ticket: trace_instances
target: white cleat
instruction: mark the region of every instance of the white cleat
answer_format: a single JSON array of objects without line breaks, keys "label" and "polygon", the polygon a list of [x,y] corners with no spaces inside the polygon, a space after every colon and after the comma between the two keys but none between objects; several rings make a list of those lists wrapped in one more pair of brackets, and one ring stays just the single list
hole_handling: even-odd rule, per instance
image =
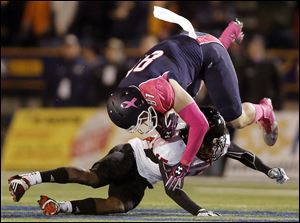
[{"label": "white cleat", "polygon": [[25,178],[19,175],[14,175],[16,176],[13,176],[8,179],[9,189],[11,195],[14,201],[17,202],[20,200],[25,193],[30,187],[29,181]]},{"label": "white cleat", "polygon": [[268,171],[268,174],[269,178],[274,179],[276,179],[276,181],[278,184],[282,184],[286,182],[286,181],[290,179],[289,178],[286,174],[283,168],[272,168],[272,169]]}]

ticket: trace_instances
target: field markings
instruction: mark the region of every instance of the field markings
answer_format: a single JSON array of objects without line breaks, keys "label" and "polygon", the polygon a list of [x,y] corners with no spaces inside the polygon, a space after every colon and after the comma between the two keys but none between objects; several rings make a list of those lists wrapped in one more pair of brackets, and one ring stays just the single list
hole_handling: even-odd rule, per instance
[{"label": "field markings", "polygon": [[123,214],[115,214],[98,216],[96,215],[84,215],[86,216],[78,215],[62,214],[55,216],[50,217],[44,216],[38,207],[30,206],[21,206],[7,205],[1,207],[1,219],[5,221],[12,219],[20,220],[29,219],[40,221],[41,220],[60,220],[67,221],[83,219],[86,221],[94,220],[115,221],[186,221],[199,221],[200,219],[204,221],[208,220],[219,221],[225,220],[240,221],[295,221],[299,221],[299,212],[284,212],[262,211],[239,211],[215,210],[223,215],[220,217],[211,217],[207,218],[191,216],[190,214],[183,210],[177,209],[135,209],[127,213]]}]

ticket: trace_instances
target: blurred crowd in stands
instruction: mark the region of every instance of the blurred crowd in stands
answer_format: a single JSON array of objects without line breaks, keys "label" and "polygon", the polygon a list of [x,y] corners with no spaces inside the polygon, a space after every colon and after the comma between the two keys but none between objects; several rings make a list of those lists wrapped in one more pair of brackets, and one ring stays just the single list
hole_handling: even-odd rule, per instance
[{"label": "blurred crowd in stands", "polygon": [[121,39],[125,43],[126,47],[137,47],[141,39],[148,34],[156,36],[159,40],[167,38],[168,36],[177,32],[179,27],[168,23],[162,22],[154,18],[152,14],[153,6],[158,5],[165,7],[189,19],[197,30],[210,33],[214,35],[219,36],[230,20],[238,18],[245,23],[244,29],[248,36],[254,34],[259,33],[266,38],[266,46],[269,48],[292,48],[298,46],[299,30],[299,10],[297,1],[279,1],[273,2],[251,1],[8,1],[4,4],[2,0],[1,11],[1,41],[3,46],[56,46],[64,35],[71,33],[76,34],[82,43],[86,41],[95,41],[101,48],[109,38],[114,37]]},{"label": "blurred crowd in stands", "polygon": [[[285,76],[281,74],[276,64],[276,60],[269,60],[266,56],[266,49],[297,49],[299,45],[299,4],[295,1],[264,2],[258,1],[134,1],[1,1],[1,37],[2,47],[37,47],[60,48],[63,60],[51,67],[44,76],[45,86],[43,93],[43,106],[97,106],[104,103],[110,91],[115,88],[120,80],[135,63],[141,55],[158,42],[165,39],[169,36],[180,32],[179,26],[161,21],[153,17],[152,11],[155,4],[169,9],[189,19],[197,31],[210,33],[218,37],[231,20],[239,18],[244,24],[245,39],[241,46],[233,45],[229,50],[238,75],[241,92],[242,100],[257,103],[261,97],[267,96],[272,98],[275,109],[281,109],[284,96],[281,89]],[[291,79],[298,79],[298,58],[292,70]],[[135,57],[128,57],[126,49],[135,48],[140,53]],[[210,101],[204,95],[200,101]]]}]

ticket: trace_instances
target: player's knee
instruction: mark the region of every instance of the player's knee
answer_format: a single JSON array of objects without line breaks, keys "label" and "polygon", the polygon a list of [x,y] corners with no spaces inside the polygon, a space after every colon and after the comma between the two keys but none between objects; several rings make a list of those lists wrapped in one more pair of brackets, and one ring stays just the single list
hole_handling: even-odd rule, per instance
[{"label": "player's knee", "polygon": [[126,213],[131,210],[135,208],[139,203],[139,201],[132,199],[126,199],[126,201],[122,201],[121,199],[117,197],[112,196],[108,198],[106,202],[107,206],[110,207],[110,213]]},{"label": "player's knee", "polygon": [[100,186],[99,180],[100,181],[98,176],[95,172],[91,171],[89,171],[88,173],[87,182],[88,180],[88,185],[92,187],[93,188],[99,188]]},{"label": "player's knee", "polygon": [[116,213],[125,213],[130,210],[132,209],[128,209],[124,203],[119,198],[113,197],[109,197],[106,202],[107,202],[107,206],[110,207],[111,211],[111,212]]},{"label": "player's knee", "polygon": [[92,171],[86,170],[81,170],[81,174],[78,174],[78,178],[77,179],[80,184],[82,184],[93,187],[94,188],[98,188],[99,186],[99,180],[97,174]]},{"label": "player's knee", "polygon": [[131,201],[126,201],[128,202],[124,203],[124,213],[126,213],[131,210],[135,208],[137,205],[135,202]]}]

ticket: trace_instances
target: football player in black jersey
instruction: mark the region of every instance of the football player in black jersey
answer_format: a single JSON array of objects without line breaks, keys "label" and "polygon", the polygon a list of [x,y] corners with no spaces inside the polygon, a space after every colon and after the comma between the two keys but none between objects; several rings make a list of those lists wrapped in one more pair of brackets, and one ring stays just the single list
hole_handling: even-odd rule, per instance
[{"label": "football player in black jersey", "polygon": [[[93,165],[90,170],[85,170],[73,167],[63,167],[47,171],[27,173],[14,176],[9,179],[9,189],[14,201],[19,201],[26,191],[33,186],[42,183],[77,183],[97,188],[109,185],[108,198],[89,198],[81,200],[65,201],[57,201],[46,196],[42,195],[39,201],[39,205],[45,215],[54,215],[60,213],[87,214],[99,214],[124,213],[133,209],[139,204],[143,197],[146,188],[153,188],[152,184],[162,180],[165,182],[169,179],[167,174],[170,169],[169,164],[173,158],[176,163],[184,150],[186,140],[188,136],[188,129],[184,128],[176,132],[177,120],[176,113],[170,114],[172,125],[166,126],[166,122],[163,115],[159,120],[160,132],[167,139],[165,140],[160,137],[156,138],[150,138],[142,140],[138,138],[132,139],[128,143],[118,145],[111,149],[107,155]],[[271,168],[266,165],[256,156],[252,153],[230,142],[230,138],[223,118],[216,110],[210,107],[202,107],[201,109],[208,120],[210,127],[205,137],[202,145],[191,165],[188,175],[197,175],[215,162],[219,158],[224,155],[228,157],[239,161],[248,167],[266,174],[269,178],[274,179],[279,183],[283,183],[289,179],[282,168]],[[182,188],[184,182],[180,182],[173,190],[166,188],[166,194],[184,209],[193,215],[202,216],[217,216],[221,214],[212,211],[208,211],[191,200]]]}]

